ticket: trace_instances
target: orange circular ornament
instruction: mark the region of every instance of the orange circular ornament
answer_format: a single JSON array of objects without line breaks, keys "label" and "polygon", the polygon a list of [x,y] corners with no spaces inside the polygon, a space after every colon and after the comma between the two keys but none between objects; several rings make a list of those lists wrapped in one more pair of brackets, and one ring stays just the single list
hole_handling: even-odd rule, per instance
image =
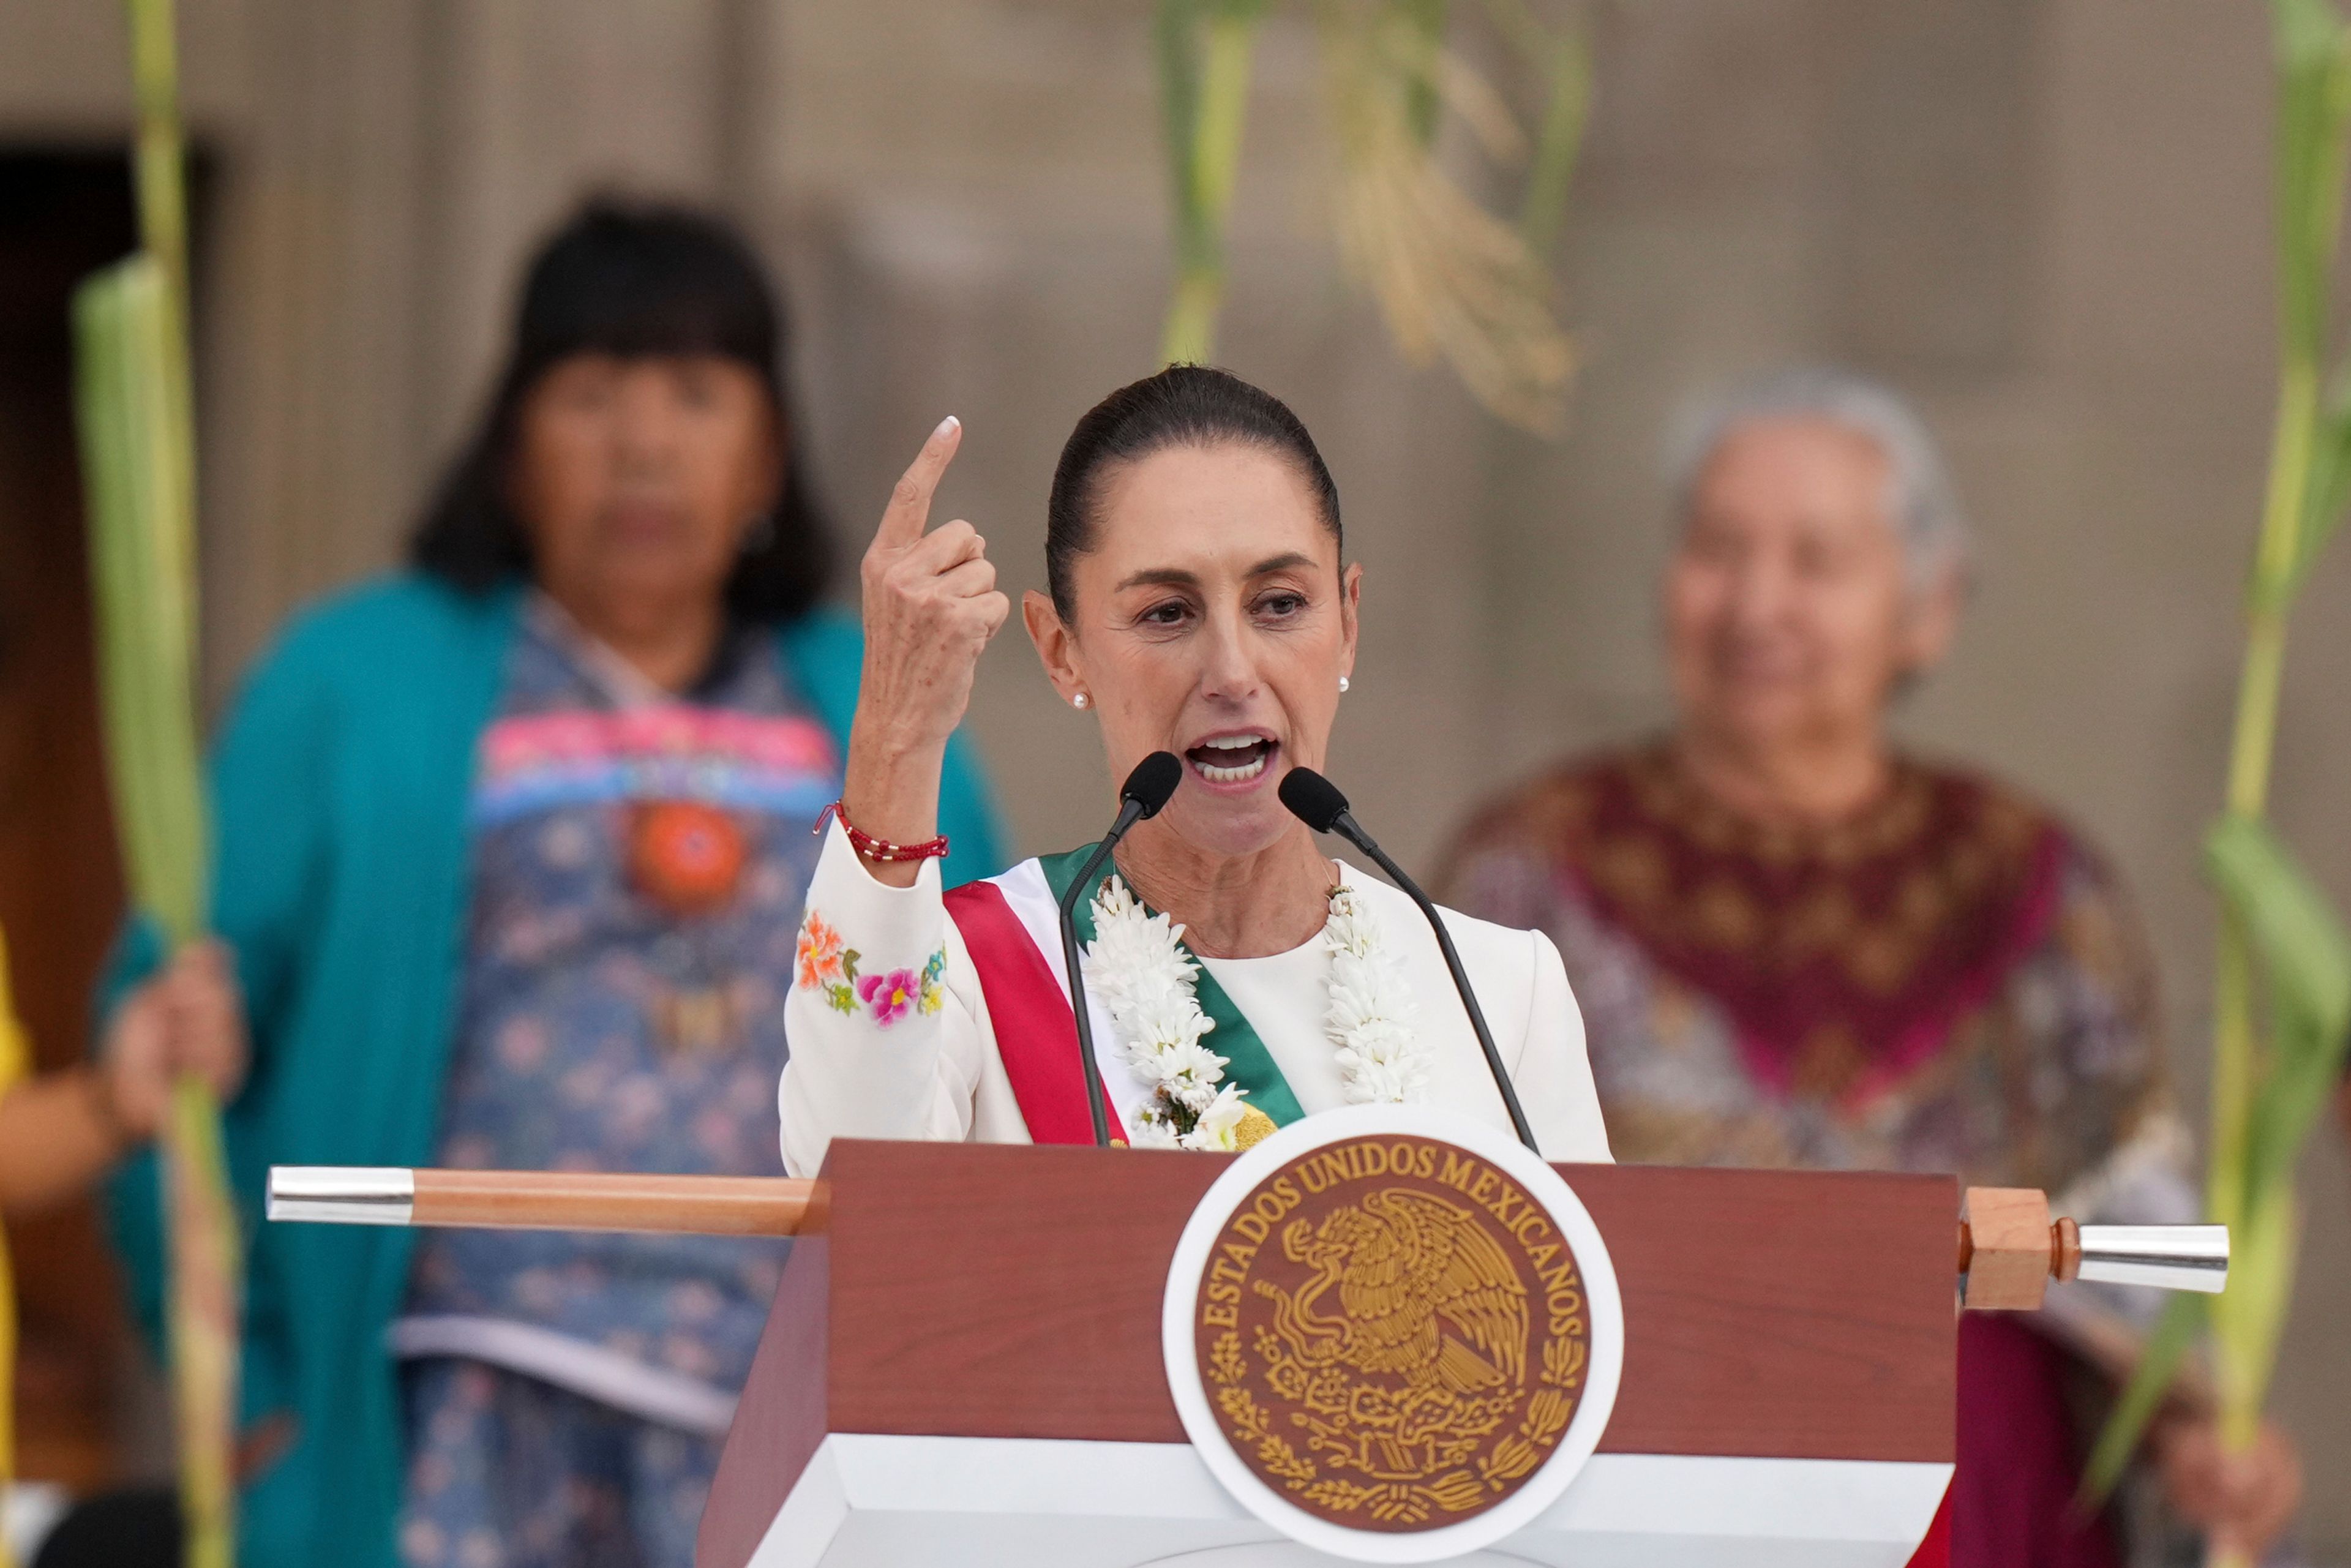
[{"label": "orange circular ornament", "polygon": [[629,865],[632,883],[643,894],[665,910],[682,915],[705,915],[725,907],[734,897],[747,854],[744,832],[732,814],[705,802],[668,800],[637,806],[631,827]]}]

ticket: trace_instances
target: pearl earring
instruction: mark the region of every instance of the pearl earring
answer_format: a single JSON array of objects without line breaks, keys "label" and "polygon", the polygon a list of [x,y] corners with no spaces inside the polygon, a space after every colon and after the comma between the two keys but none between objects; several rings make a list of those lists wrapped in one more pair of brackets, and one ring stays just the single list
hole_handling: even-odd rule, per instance
[{"label": "pearl earring", "polygon": [[1350,688],[1350,681],[1348,676],[1343,674],[1339,679],[1338,684],[1339,692],[1345,694]]},{"label": "pearl earring", "polygon": [[1085,709],[1089,705],[1089,697],[1087,694],[1081,692],[1074,695],[1071,700],[1073,706],[1079,709]]}]

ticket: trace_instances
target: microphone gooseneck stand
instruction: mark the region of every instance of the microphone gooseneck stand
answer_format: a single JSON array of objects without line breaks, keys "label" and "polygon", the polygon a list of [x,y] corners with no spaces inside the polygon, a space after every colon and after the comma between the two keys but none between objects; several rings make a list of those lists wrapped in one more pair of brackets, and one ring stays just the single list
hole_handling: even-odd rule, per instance
[{"label": "microphone gooseneck stand", "polygon": [[1156,815],[1181,783],[1182,762],[1170,752],[1160,751],[1150,754],[1131,772],[1121,789],[1121,809],[1113,825],[1058,902],[1059,923],[1082,1071],[1096,1146],[1107,1146],[1110,1141],[1106,1097],[1095,1055],[1074,914],[1102,863],[1136,822]]},{"label": "microphone gooseneck stand", "polygon": [[1278,793],[1283,804],[1314,831],[1339,835],[1367,855],[1417,905],[1430,925],[1518,1138],[1529,1150],[1541,1153],[1457,950],[1437,906],[1419,885],[1355,822],[1344,795],[1329,780],[1311,769],[1295,767],[1282,779]]}]

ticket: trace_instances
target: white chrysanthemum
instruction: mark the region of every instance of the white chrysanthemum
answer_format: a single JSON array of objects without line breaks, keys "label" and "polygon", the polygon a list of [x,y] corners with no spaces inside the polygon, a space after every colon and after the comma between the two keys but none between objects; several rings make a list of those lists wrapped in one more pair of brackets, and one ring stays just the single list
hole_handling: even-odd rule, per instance
[{"label": "white chrysanthemum", "polygon": [[1332,893],[1330,901],[1330,915],[1324,932],[1326,944],[1333,953],[1345,953],[1361,958],[1378,945],[1379,930],[1376,920],[1355,891],[1343,886]]},{"label": "white chrysanthemum", "polygon": [[1156,1146],[1171,1146],[1176,1141],[1172,1113],[1177,1106],[1196,1114],[1214,1103],[1227,1060],[1200,1045],[1200,1038],[1215,1027],[1197,1004],[1194,980],[1199,968],[1180,944],[1181,929],[1164,915],[1147,915],[1120,879],[1113,876],[1093,899],[1097,935],[1088,947],[1090,989],[1113,1021],[1127,1065],[1165,1101],[1141,1113],[1137,1134],[1148,1134]]},{"label": "white chrysanthemum", "polygon": [[[1223,1082],[1228,1061],[1200,1042],[1216,1026],[1198,1006],[1195,981],[1200,967],[1182,944],[1184,929],[1164,915],[1149,915],[1115,874],[1094,895],[1096,935],[1084,952],[1089,989],[1113,1022],[1125,1063],[1154,1091],[1153,1102],[1136,1113],[1132,1141],[1138,1146],[1228,1150],[1247,1108],[1239,1090]],[[1354,889],[1334,891],[1323,938],[1332,959],[1325,1033],[1333,1045],[1346,1098],[1353,1103],[1402,1103],[1425,1098],[1429,1067],[1418,1038],[1416,1006],[1375,914]],[[1191,1133],[1177,1134],[1178,1117],[1194,1122]]]},{"label": "white chrysanthemum", "polygon": [[1427,1084],[1427,1064],[1418,1039],[1416,1006],[1395,959],[1385,947],[1384,928],[1367,904],[1351,888],[1334,892],[1324,939],[1332,959],[1325,1032],[1334,1044],[1345,1097],[1353,1103],[1401,1103],[1423,1099]]},{"label": "white chrysanthemum", "polygon": [[1195,1042],[1172,1047],[1159,1053],[1157,1062],[1161,1086],[1175,1099],[1196,1112],[1202,1111],[1215,1097],[1228,1061]]},{"label": "white chrysanthemum", "polygon": [[1200,1113],[1195,1129],[1178,1141],[1186,1149],[1205,1151],[1231,1152],[1237,1148],[1236,1131],[1248,1109],[1242,1099],[1242,1092],[1233,1085],[1225,1085]]},{"label": "white chrysanthemum", "polygon": [[1130,1133],[1130,1145],[1134,1147],[1173,1149],[1181,1147],[1178,1134],[1164,1112],[1155,1108],[1146,1108],[1139,1113]]}]

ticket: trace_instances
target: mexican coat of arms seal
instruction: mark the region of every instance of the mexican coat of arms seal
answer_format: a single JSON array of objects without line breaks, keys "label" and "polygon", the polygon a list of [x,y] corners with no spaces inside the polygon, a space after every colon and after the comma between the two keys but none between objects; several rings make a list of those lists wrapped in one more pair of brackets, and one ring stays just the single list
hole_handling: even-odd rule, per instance
[{"label": "mexican coat of arms seal", "polygon": [[1613,1402],[1622,1348],[1621,1312],[1604,1245],[1565,1182],[1529,1151],[1479,1124],[1420,1108],[1367,1105],[1316,1116],[1275,1134],[1240,1158],[1203,1200],[1177,1250],[1165,1302],[1164,1346],[1186,1431],[1217,1476],[1259,1518],[1308,1544],[1364,1561],[1422,1562],[1476,1549],[1516,1529],[1555,1499],[1590,1453]]}]

